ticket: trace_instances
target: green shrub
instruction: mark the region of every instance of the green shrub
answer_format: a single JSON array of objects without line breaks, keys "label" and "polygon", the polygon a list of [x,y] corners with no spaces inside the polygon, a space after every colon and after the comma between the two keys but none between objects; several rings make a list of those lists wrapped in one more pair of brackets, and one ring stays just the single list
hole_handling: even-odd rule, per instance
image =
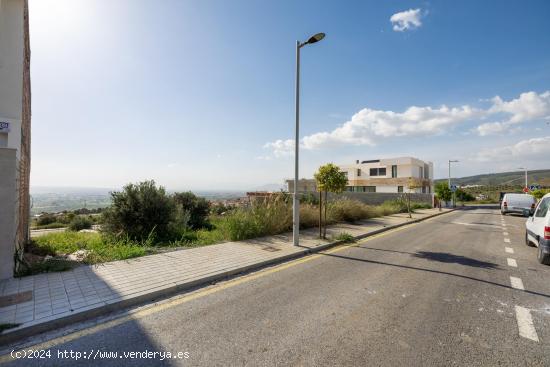
[{"label": "green shrub", "polygon": [[166,194],[165,189],[161,186],[157,187],[154,181],[146,181],[136,184],[129,184],[125,186],[121,192],[111,192],[112,206],[103,212],[104,230],[109,233],[121,236],[127,236],[133,240],[142,241],[153,236],[160,238],[160,239],[170,237],[169,226],[173,220],[176,212],[174,201]]},{"label": "green shrub", "polygon": [[186,211],[189,215],[188,220],[188,226],[193,229],[205,228],[209,226],[208,219],[209,209],[210,211],[209,202],[204,198],[198,197],[191,192],[184,192],[182,193],[176,193],[172,196],[175,202],[185,213]]},{"label": "green shrub", "polygon": [[336,237],[335,235],[334,240],[339,241],[345,243],[351,243],[356,242],[355,237],[352,235],[346,232],[341,232],[343,233],[339,233]]},{"label": "green shrub", "polygon": [[92,227],[92,221],[89,219],[83,216],[75,216],[69,224],[68,229],[72,231],[79,231],[85,229],[91,229]]},{"label": "green shrub", "polygon": [[233,207],[228,205],[224,205],[223,203],[216,203],[210,205],[210,213],[216,215],[221,215],[226,213],[233,209]]},{"label": "green shrub", "polygon": [[[69,231],[52,233],[34,238],[27,249],[28,252],[42,256],[49,255],[56,256],[54,255],[70,254],[82,249],[87,251],[88,253],[84,260],[85,263],[92,264],[108,261],[121,260],[144,255],[150,252],[152,243],[151,239],[139,242],[133,241],[129,237],[119,236],[114,236],[107,234],[76,232]],[[60,266],[63,263],[55,263]],[[35,272],[40,269],[34,269]],[[41,271],[48,271],[44,269]],[[54,263],[48,265],[54,265]]]},{"label": "green shrub", "polygon": [[35,225],[30,228],[32,229],[53,229],[66,227],[67,225],[63,223],[58,222],[54,222],[49,224],[43,225]]},{"label": "green shrub", "polygon": [[57,220],[56,216],[52,214],[48,213],[43,213],[45,214],[42,214],[37,218],[36,223],[38,226],[42,226],[50,224],[56,222]]},{"label": "green shrub", "polygon": [[550,189],[539,189],[531,192],[529,193],[532,195],[538,200],[542,199],[542,197],[548,193],[550,193]]}]

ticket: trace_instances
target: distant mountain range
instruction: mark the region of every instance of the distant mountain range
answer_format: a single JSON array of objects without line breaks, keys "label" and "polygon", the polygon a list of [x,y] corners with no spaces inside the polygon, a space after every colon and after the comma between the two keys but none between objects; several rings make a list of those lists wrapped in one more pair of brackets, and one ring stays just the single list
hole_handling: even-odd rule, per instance
[{"label": "distant mountain range", "polygon": [[[462,186],[467,185],[492,185],[490,186],[507,184],[514,185],[524,185],[524,171],[518,171],[514,172],[506,172],[500,173],[484,174],[452,179],[452,182]],[[550,186],[550,169],[538,170],[528,171],[528,184],[538,184],[542,186]],[[442,181],[446,182],[448,180],[446,179],[436,179],[435,182],[437,183]]]}]

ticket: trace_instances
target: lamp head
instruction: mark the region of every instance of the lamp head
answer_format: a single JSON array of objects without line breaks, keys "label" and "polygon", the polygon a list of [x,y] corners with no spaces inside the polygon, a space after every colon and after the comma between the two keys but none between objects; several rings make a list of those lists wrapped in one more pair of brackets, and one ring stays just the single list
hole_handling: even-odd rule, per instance
[{"label": "lamp head", "polygon": [[318,33],[310,37],[306,43],[307,44],[312,44],[320,41],[325,37],[325,33]]}]

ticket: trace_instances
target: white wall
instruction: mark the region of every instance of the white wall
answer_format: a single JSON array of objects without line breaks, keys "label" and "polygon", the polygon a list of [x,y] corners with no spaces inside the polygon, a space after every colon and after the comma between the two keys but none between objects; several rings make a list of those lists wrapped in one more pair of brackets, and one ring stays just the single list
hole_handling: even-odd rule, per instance
[{"label": "white wall", "polygon": [[0,121],[10,123],[10,131],[1,133],[4,147],[0,147],[0,280],[13,276],[14,253],[16,244],[16,235],[18,198],[17,191],[17,164],[20,152],[22,111],[23,107],[23,71],[24,49],[24,0],[0,0]]},{"label": "white wall", "polygon": [[0,140],[7,143],[5,147],[17,149],[17,158],[19,158],[19,153],[21,138],[22,98],[23,74],[23,62],[24,44],[23,39],[24,35],[23,20],[24,0],[0,0],[0,121],[10,123],[10,133],[0,132],[3,136]]},{"label": "white wall", "polygon": [[381,193],[397,193],[398,191],[398,187],[396,186],[376,186],[376,192]]}]

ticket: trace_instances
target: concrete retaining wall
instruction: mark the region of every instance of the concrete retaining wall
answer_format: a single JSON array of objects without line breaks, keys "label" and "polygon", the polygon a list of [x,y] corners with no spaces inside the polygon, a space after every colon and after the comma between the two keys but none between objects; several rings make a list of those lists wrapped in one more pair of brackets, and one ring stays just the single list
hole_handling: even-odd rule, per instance
[{"label": "concrete retaining wall", "polygon": [[8,148],[0,148],[0,279],[7,279],[13,277],[16,228],[17,195],[16,184],[16,150]]}]

